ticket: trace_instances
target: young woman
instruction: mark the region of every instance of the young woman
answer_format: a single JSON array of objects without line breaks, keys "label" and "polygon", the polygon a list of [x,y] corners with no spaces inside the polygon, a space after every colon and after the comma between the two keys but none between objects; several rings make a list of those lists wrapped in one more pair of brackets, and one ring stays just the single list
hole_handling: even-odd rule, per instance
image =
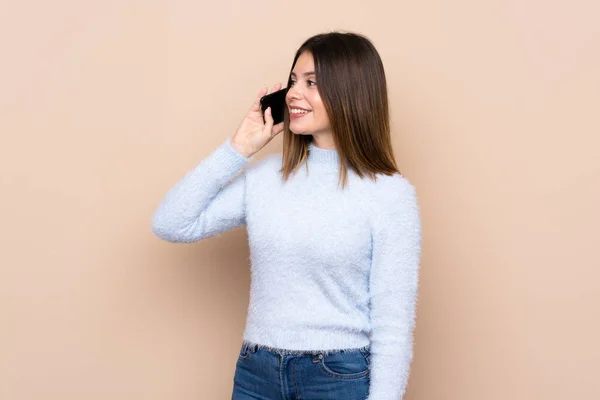
[{"label": "young woman", "polygon": [[[296,53],[288,81],[284,122],[275,125],[268,109],[264,121],[258,100],[267,93],[266,87],[260,91],[238,130],[186,175],[168,193],[153,216],[153,230],[159,237],[172,242],[195,242],[246,225],[251,252],[251,290],[246,324],[235,372],[232,399],[330,400],[400,400],[405,392],[413,354],[413,337],[421,248],[421,225],[415,187],[398,171],[391,146],[386,79],[379,54],[367,37],[352,33],[331,32],[310,37]],[[267,156],[243,171],[253,156],[282,131],[284,152]],[[279,83],[271,91],[280,90]]]}]

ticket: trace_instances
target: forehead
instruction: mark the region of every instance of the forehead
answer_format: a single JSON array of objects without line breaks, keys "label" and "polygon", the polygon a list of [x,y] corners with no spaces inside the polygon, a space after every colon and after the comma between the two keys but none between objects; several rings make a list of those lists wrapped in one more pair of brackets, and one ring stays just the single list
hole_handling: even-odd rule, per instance
[{"label": "forehead", "polygon": [[314,71],[314,61],[311,53],[307,52],[303,52],[297,60],[293,70],[297,74],[301,74],[305,72]]}]

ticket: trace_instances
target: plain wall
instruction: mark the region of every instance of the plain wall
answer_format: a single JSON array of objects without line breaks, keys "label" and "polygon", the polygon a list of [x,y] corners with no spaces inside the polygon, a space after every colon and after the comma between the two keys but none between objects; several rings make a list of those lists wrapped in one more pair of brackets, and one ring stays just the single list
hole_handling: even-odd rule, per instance
[{"label": "plain wall", "polygon": [[[410,400],[600,399],[600,282],[598,243],[600,191],[600,30],[597,1],[389,1],[215,2],[163,0],[127,1],[23,1],[0,4],[0,221],[0,398],[8,400],[59,399],[229,399],[249,297],[249,251],[243,227],[196,244],[176,245],[161,241],[151,233],[151,215],[168,189],[235,131],[261,87],[285,81],[296,49],[310,35],[336,29],[360,32],[372,39],[384,61],[389,85],[394,148],[402,172],[417,187],[423,219],[423,251],[413,367],[406,398]],[[256,158],[282,151],[278,136]]]}]

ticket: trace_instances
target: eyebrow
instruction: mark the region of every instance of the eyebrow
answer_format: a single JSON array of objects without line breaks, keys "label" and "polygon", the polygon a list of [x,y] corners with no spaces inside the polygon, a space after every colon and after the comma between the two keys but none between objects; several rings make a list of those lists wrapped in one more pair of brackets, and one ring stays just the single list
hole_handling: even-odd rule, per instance
[{"label": "eyebrow", "polygon": [[[305,77],[312,75],[315,75],[315,72],[313,71],[309,71],[311,72],[307,72],[302,75]],[[293,72],[291,72],[291,76],[292,74],[295,78],[296,76],[297,75]]]}]

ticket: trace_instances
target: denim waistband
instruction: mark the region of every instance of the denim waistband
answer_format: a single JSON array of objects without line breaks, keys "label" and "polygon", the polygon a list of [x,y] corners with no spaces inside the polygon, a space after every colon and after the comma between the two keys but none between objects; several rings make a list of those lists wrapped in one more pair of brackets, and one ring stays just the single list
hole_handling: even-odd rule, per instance
[{"label": "denim waistband", "polygon": [[370,352],[370,344],[362,347],[354,348],[323,349],[303,350],[295,350],[278,348],[261,344],[255,343],[243,339],[242,344],[243,351],[248,350],[255,352],[261,349],[280,355],[294,355],[298,356],[307,355],[314,355],[321,354],[324,356],[335,353],[344,352]]}]

